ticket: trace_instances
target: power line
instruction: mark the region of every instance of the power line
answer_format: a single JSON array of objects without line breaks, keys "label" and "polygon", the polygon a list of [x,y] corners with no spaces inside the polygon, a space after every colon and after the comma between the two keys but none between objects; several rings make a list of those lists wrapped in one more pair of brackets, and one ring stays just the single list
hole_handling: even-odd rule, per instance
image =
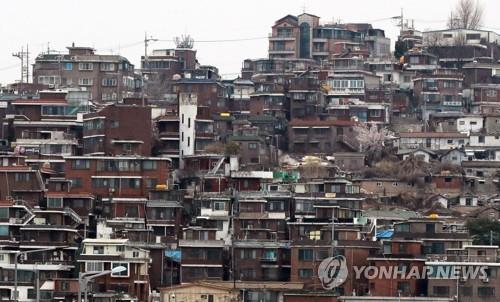
[{"label": "power line", "polygon": [[16,65],[12,65],[3,67],[0,68],[0,71],[8,70],[13,69],[19,67],[19,64],[14,64]]},{"label": "power line", "polygon": [[[194,40],[195,43],[207,43],[226,42],[233,42],[248,41],[257,40],[268,39],[267,35],[266,37],[257,37],[247,38],[229,39],[209,40]],[[172,39],[158,39],[158,41],[167,42],[176,42]]]}]

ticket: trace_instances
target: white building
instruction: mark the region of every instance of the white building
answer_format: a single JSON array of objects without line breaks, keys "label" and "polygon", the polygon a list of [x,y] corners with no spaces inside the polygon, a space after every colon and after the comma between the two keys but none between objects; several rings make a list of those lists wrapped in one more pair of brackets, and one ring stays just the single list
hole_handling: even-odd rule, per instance
[{"label": "white building", "polygon": [[180,159],[179,164],[181,169],[185,168],[184,167],[184,162],[183,157],[187,155],[193,155],[195,152],[195,122],[197,114],[197,95],[189,93],[180,93],[179,98],[179,113],[180,121],[179,126],[180,144],[179,142]]},{"label": "white building", "polygon": [[500,135],[484,134],[476,133],[474,133],[470,135],[470,146],[473,147],[500,147]]},{"label": "white building", "polygon": [[401,149],[412,149],[423,148],[433,150],[448,150],[462,147],[469,144],[469,138],[467,134],[460,133],[456,132],[403,132],[399,133],[399,137],[395,141],[395,146]]},{"label": "white building", "polygon": [[457,119],[457,131],[460,132],[464,133],[475,132],[479,132],[484,126],[484,121],[483,117],[479,116],[466,116]]},{"label": "white building", "polygon": [[443,46],[454,46],[459,39],[461,43],[465,43],[467,45],[478,45],[487,43],[496,44],[500,44],[500,35],[492,31],[481,30],[461,29],[447,29],[445,30],[440,30],[423,32],[423,42],[424,46],[438,45]]}]

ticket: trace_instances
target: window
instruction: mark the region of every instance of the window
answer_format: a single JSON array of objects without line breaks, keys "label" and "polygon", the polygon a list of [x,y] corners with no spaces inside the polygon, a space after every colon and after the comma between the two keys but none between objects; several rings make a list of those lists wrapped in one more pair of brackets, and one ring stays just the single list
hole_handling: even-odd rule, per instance
[{"label": "window", "polygon": [[79,70],[82,71],[89,71],[93,70],[93,63],[79,63]]},{"label": "window", "polygon": [[64,63],[64,70],[72,70],[73,68],[73,64],[71,63]]},{"label": "window", "polygon": [[488,97],[496,97],[497,95],[497,91],[493,89],[490,89],[486,91],[487,98]]},{"label": "window", "polygon": [[409,282],[405,281],[403,282],[398,282],[397,286],[397,290],[401,292],[401,294],[405,295],[409,294],[410,290],[410,287]]},{"label": "window", "polygon": [[313,270],[311,269],[299,269],[298,272],[299,278],[311,278],[313,275]]},{"label": "window", "polygon": [[453,144],[453,140],[447,140],[448,145],[449,144]]},{"label": "window", "polygon": [[131,152],[132,150],[132,144],[130,143],[124,143],[122,147],[123,151],[127,153]]},{"label": "window", "polygon": [[251,150],[257,149],[257,143],[248,143],[248,149],[252,149]]},{"label": "window", "polygon": [[115,247],[117,252],[123,252],[124,250],[124,246],[122,245],[118,245]]},{"label": "window", "polygon": [[478,142],[481,143],[485,143],[485,136],[479,136],[478,138]]},{"label": "window", "polygon": [[39,76],[38,79],[38,84],[49,85],[57,85],[61,84],[61,78],[58,76]]},{"label": "window", "polygon": [[[251,279],[256,278],[256,270],[254,269],[241,269],[241,277],[244,279]],[[249,301],[248,299],[247,301]]]},{"label": "window", "polygon": [[156,187],[156,186],[158,182],[158,180],[156,179],[151,178],[149,179],[144,179],[145,184],[146,188],[152,188]]},{"label": "window", "polygon": [[139,216],[139,212],[137,207],[135,206],[129,206],[125,207],[125,217],[137,217]]},{"label": "window", "polygon": [[459,295],[462,296],[467,297],[471,297],[472,295],[472,287],[468,286],[469,287],[460,287],[459,290]]},{"label": "window", "polygon": [[213,209],[216,210],[224,211],[225,209],[226,202],[225,204],[225,202],[217,201],[213,203]]},{"label": "window", "polygon": [[61,281],[61,290],[64,291],[69,291],[70,289],[70,283],[67,281]]},{"label": "window", "polygon": [[284,203],[280,201],[268,201],[267,206],[267,210],[270,211],[283,211],[284,209]]},{"label": "window", "polygon": [[92,130],[103,129],[104,127],[104,119],[99,118],[95,118],[90,120],[84,121],[83,128],[84,126],[84,130]]},{"label": "window", "polygon": [[100,66],[100,70],[103,71],[114,71],[115,69],[115,64],[113,63],[101,63]]},{"label": "window", "polygon": [[448,286],[434,286],[433,289],[433,295],[439,297],[447,297],[449,296],[449,292],[450,290]]},{"label": "window", "polygon": [[93,249],[93,254],[95,255],[99,255],[104,254],[104,247],[102,246],[94,246]]},{"label": "window", "polygon": [[382,115],[382,110],[378,110],[379,109],[375,110],[369,110],[369,113],[370,117],[381,117]]},{"label": "window", "polygon": [[296,212],[301,213],[305,213],[314,212],[314,201],[308,200],[297,200],[296,203]]},{"label": "window", "polygon": [[63,199],[61,198],[47,198],[47,207],[50,208],[62,208],[63,206]]},{"label": "window", "polygon": [[5,207],[1,207],[3,208],[0,208],[0,218],[9,218],[9,208]]},{"label": "window", "polygon": [[15,181],[18,182],[26,182],[30,181],[30,173],[15,173]]},{"label": "window", "polygon": [[86,271],[89,272],[99,272],[104,270],[104,263],[102,262],[86,262]]},{"label": "window", "polygon": [[419,62],[419,57],[415,56],[412,56],[409,58],[410,64],[418,64]]},{"label": "window", "polygon": [[84,86],[92,86],[93,84],[93,79],[89,78],[80,78],[79,81],[79,85]]},{"label": "window", "polygon": [[191,118],[188,118],[188,128],[192,127],[191,126]]},{"label": "window", "polygon": [[111,276],[114,277],[128,277],[129,275],[129,263],[121,262],[113,262],[111,266],[111,270],[112,269],[122,266],[121,267],[127,268],[124,271],[115,273],[111,273]]},{"label": "window", "polygon": [[481,35],[480,34],[472,33],[470,34],[466,34],[466,40],[479,40],[481,39]]},{"label": "window", "polygon": [[102,100],[105,101],[116,101],[118,98],[118,94],[115,92],[111,92],[113,93],[102,93]]},{"label": "window", "polygon": [[299,261],[312,261],[313,259],[313,250],[311,249],[299,249],[299,256],[298,254]]},{"label": "window", "polygon": [[153,160],[147,160],[143,161],[143,169],[146,170],[153,170],[157,169],[157,162]]},{"label": "window", "polygon": [[82,159],[78,159],[73,161],[72,162],[72,169],[78,170],[85,169],[89,169],[90,167],[90,160]]},{"label": "window", "polygon": [[275,250],[270,249],[268,250],[264,250],[262,253],[262,254],[261,258],[267,260],[274,260],[274,262],[277,258],[277,251]]},{"label": "window", "polygon": [[256,250],[250,249],[243,249],[241,250],[240,251],[240,259],[255,259],[256,257]]},{"label": "window", "polygon": [[115,78],[104,78],[102,81],[102,86],[108,87],[113,86],[117,86],[117,79]]},{"label": "window", "polygon": [[495,288],[493,287],[478,287],[477,292],[478,297],[486,298],[487,297],[494,297],[495,295]]},{"label": "window", "polygon": [[7,225],[0,225],[0,236],[9,236],[9,226]]}]

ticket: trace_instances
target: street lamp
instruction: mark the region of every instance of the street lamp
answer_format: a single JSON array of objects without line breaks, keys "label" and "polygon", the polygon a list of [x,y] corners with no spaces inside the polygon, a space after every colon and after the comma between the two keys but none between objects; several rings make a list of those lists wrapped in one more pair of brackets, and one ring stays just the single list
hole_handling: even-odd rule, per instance
[{"label": "street lamp", "polygon": [[87,290],[88,282],[92,280],[93,279],[106,275],[111,274],[115,274],[120,273],[127,270],[127,268],[123,266],[118,266],[114,268],[113,269],[100,272],[90,272],[80,273],[78,281],[79,286],[78,291],[78,302],[82,301],[81,296],[82,286],[84,290],[84,292],[85,302],[87,301]]},{"label": "street lamp", "polygon": [[28,251],[19,251],[15,252],[14,257],[14,301],[17,302],[18,300],[18,264],[19,256],[21,255],[25,255],[33,253],[41,252],[50,251],[62,248],[66,248],[64,247],[51,247],[53,248],[48,248],[32,250]]}]

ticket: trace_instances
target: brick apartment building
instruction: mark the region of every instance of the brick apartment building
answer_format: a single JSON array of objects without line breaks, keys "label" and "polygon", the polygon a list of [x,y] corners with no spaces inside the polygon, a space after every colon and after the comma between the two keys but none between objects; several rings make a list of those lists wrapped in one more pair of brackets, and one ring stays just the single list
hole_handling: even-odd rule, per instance
[{"label": "brick apartment building", "polygon": [[327,60],[334,56],[347,52],[365,57],[371,56],[376,57],[384,57],[389,55],[390,41],[385,35],[383,30],[375,29],[369,24],[320,24],[320,17],[310,14],[304,13],[297,16],[288,15],[276,21],[272,28],[272,32],[269,37],[269,58],[311,58],[317,61]]},{"label": "brick apartment building", "polygon": [[112,197],[143,198],[147,196],[149,191],[154,189],[159,185],[168,185],[170,160],[166,158],[128,157],[79,156],[73,156],[71,157],[66,157],[65,173],[65,177],[71,181],[70,193],[87,193],[91,192],[97,196],[104,197]]},{"label": "brick apartment building", "polygon": [[116,156],[124,155],[145,156],[151,156],[153,135],[152,131],[151,108],[132,105],[113,104],[104,108],[97,112],[83,115],[83,155]]},{"label": "brick apartment building", "polygon": [[354,134],[353,129],[355,122],[351,121],[337,120],[293,120],[289,122],[288,133],[289,151],[293,153],[330,153],[348,150],[357,152],[359,143],[353,138]]},{"label": "brick apartment building", "polygon": [[90,91],[90,100],[97,102],[118,102],[127,97],[133,96],[137,85],[138,80],[137,76],[134,72],[134,65],[129,62],[128,59],[118,55],[106,55],[96,54],[94,49],[89,47],[78,47],[71,45],[67,54],[49,53],[42,53],[37,56],[33,68],[33,75],[34,83],[48,85],[53,88],[70,87],[78,87]]}]

